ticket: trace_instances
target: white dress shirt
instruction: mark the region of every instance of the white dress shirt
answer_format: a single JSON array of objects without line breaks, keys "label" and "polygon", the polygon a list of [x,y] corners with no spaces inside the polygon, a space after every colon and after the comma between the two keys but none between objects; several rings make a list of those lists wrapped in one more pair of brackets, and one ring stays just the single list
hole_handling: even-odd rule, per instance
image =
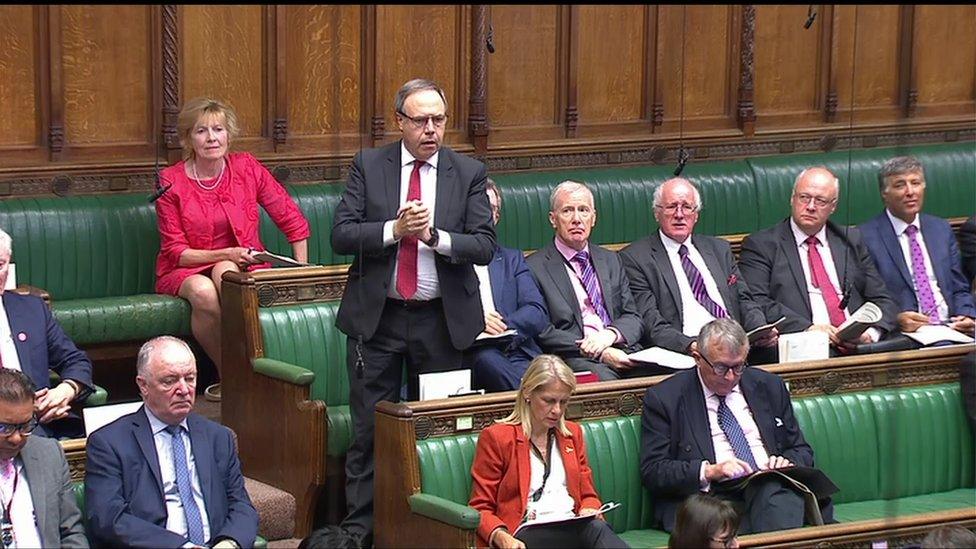
[{"label": "white dress shirt", "polygon": [[[439,231],[439,240],[436,248],[431,248],[421,241],[418,241],[417,268],[417,290],[411,300],[430,300],[441,296],[434,258],[434,252],[447,256],[451,254],[451,237],[447,231]],[[420,169],[421,201],[428,208],[430,215],[429,225],[433,230],[436,208],[437,171],[439,156],[439,151],[427,159]],[[407,150],[401,141],[401,168],[399,192],[399,206],[403,206],[407,201],[410,177],[414,167],[415,158]],[[394,239],[393,229],[396,219],[385,221],[383,231],[384,246],[398,245],[398,241]],[[404,299],[396,289],[397,271],[397,264],[392,273],[387,296],[396,299]]]},{"label": "white dress shirt", "polygon": [[[154,444],[157,452],[167,514],[166,529],[182,536],[187,536],[188,532],[184,510],[182,504],[176,479],[175,466],[172,456],[172,439],[170,433],[165,429],[169,426],[158,418],[149,410],[148,406],[143,406],[152,428]],[[202,493],[200,481],[193,456],[187,421],[185,419],[179,424],[183,427],[180,431],[186,453],[186,458],[193,496],[201,515],[205,541],[210,541],[210,530],[208,516]]]},{"label": "white dress shirt", "polygon": [[[915,283],[909,239],[906,230],[909,225],[913,225],[917,228],[916,239],[921,249],[928,278],[935,301],[939,318],[944,320],[949,318],[949,312],[948,305],[939,286],[921,228],[918,214],[910,224],[892,215],[890,211],[886,209],[885,211],[891,223],[902,251],[903,257],[912,281],[916,296],[918,296],[918,289]],[[916,299],[920,310],[921,306],[920,301]],[[925,314],[929,312],[918,310]]]},{"label": "white dress shirt", "polygon": [[474,265],[474,269],[479,281],[479,290],[483,311],[486,315],[490,312],[496,311],[495,309],[489,271],[487,265]]},{"label": "white dress shirt", "polygon": [[14,466],[16,474],[16,485],[13,495],[13,501],[9,502],[12,495],[0,489],[0,504],[6,505],[10,503],[11,522],[13,526],[15,543],[12,547],[21,548],[32,548],[41,547],[40,534],[36,520],[36,515],[27,477],[24,472],[21,456],[14,459]]},{"label": "white dress shirt", "polygon": [[[690,337],[697,337],[704,325],[715,319],[696,299],[682,265],[679,250],[682,244],[675,241],[659,230],[660,237],[664,245],[674,274],[678,284],[682,306],[683,334]],[[708,294],[711,299],[728,312],[728,309],[711,273],[699,251],[692,243],[692,239],[688,237],[683,244],[687,247],[688,257],[701,274]]]},{"label": "white dress shirt", "polygon": [[530,450],[530,471],[529,500],[527,504],[527,513],[531,516],[534,511],[535,519],[554,519],[574,516],[575,502],[568,492],[565,471],[558,440],[554,440],[548,456],[550,463],[550,473],[539,501],[531,502],[531,495],[542,486],[545,464],[534,452]]},{"label": "white dress shirt", "polygon": [[[756,463],[760,469],[766,469],[769,457],[763,444],[760,432],[738,383],[725,398],[725,402],[742,429]],[[702,380],[700,372],[697,372],[703,392],[710,431],[710,435],[715,453],[715,463],[719,463],[736,458],[727,437],[718,422],[718,396],[708,388]],[[710,484],[704,477],[704,467],[707,462],[703,462],[700,471],[700,481],[703,491],[708,491]]]},{"label": "white dress shirt", "polygon": [[0,359],[3,367],[22,371],[14,339],[19,334],[12,334],[6,311],[5,310],[2,299],[0,299]]}]

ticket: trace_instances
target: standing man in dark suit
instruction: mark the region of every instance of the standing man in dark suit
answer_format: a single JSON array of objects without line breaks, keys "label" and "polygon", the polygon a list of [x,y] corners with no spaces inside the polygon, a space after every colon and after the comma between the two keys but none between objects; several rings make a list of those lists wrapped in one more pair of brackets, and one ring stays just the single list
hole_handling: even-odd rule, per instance
[{"label": "standing man in dark suit", "polygon": [[545,352],[559,355],[575,371],[593,371],[602,381],[650,373],[632,363],[627,355],[640,338],[642,326],[619,255],[595,245],[589,245],[588,238],[597,218],[592,194],[582,182],[563,181],[551,193],[549,220],[556,233],[553,243],[533,253],[527,260],[546,301],[551,323],[537,338]]},{"label": "standing man in dark suit", "polygon": [[[81,417],[71,411],[71,403],[83,401],[92,391],[92,365],[86,354],[77,348],[53,317],[46,303],[38,297],[4,291],[8,274],[12,250],[12,239],[5,231],[0,231],[0,314],[0,366],[22,371],[29,376],[36,387],[35,410],[40,422],[36,433],[55,438],[74,438],[85,437]],[[59,374],[61,381],[55,388],[50,386],[50,370]]]},{"label": "standing man in dark suit", "polygon": [[494,250],[495,234],[485,189],[486,167],[481,162],[458,154],[441,144],[448,117],[446,97],[440,87],[428,80],[416,79],[403,84],[395,98],[395,113],[402,140],[379,148],[363,150],[354,158],[345,192],[335,212],[331,244],[337,253],[355,255],[337,318],[337,327],[348,336],[347,357],[354,439],[346,457],[346,493],[348,514],[341,526],[369,546],[373,525],[373,417],[375,405],[381,400],[398,401],[404,364],[407,368],[411,398],[416,398],[417,377],[421,373],[461,369],[462,353],[485,328],[483,316],[471,313],[479,310],[478,280],[472,265],[489,263]]},{"label": "standing man in dark suit", "polygon": [[947,222],[940,218],[922,213],[926,183],[922,164],[913,157],[895,157],[884,163],[878,173],[879,187],[886,210],[859,226],[864,243],[900,312],[897,318],[900,331],[911,332],[926,324],[945,322],[954,329],[970,335],[974,332],[976,312],[969,284],[962,272],[961,258],[955,235]]},{"label": "standing man in dark suit", "polygon": [[95,431],[88,437],[85,488],[86,510],[92,542],[97,545],[128,547],[182,547],[188,544],[218,548],[253,547],[258,525],[258,517],[245,489],[233,435],[229,429],[192,412],[197,379],[195,357],[186,342],[170,336],[160,336],[145,343],[138,353],[136,381],[145,406]]},{"label": "standing man in dark suit", "polygon": [[[681,353],[687,353],[696,348],[696,339],[702,326],[716,318],[731,317],[738,321],[749,331],[766,323],[764,312],[753,300],[745,281],[741,278],[728,242],[719,238],[693,233],[702,205],[700,193],[688,179],[676,178],[664,182],[655,190],[653,199],[654,215],[660,230],[627,246],[620,253],[638,309],[643,314],[644,328],[641,343],[644,347],[657,346]],[[778,333],[774,327],[772,332],[755,344],[761,347],[771,347],[777,344]]]},{"label": "standing man in dark suit", "polygon": [[[544,301],[521,250],[496,246],[491,262],[486,266],[476,265],[475,270],[478,277],[485,328],[480,340],[466,353],[464,363],[472,369],[472,386],[489,392],[516,390],[531,360],[542,353],[534,338],[548,326],[549,320]],[[494,181],[487,178],[487,193],[492,212],[493,225],[497,225],[501,215],[502,195]],[[497,339],[491,338],[509,330],[516,330],[514,335]]]},{"label": "standing man in dark suit", "polygon": [[[757,470],[799,466],[814,467],[814,456],[795,419],[788,391],[779,376],[746,365],[749,343],[743,330],[733,319],[723,318],[708,323],[699,333],[697,350],[692,352],[698,368],[683,371],[648,389],[644,397],[640,470],[643,484],[651,493],[656,522],[669,532],[673,530],[676,511],[686,497],[701,491],[742,504],[740,533],[752,533],[799,527],[804,524],[804,499],[790,485],[775,475],[753,479],[744,490],[733,491],[723,487],[722,482],[749,474]],[[824,523],[832,522],[832,505],[826,499],[820,504]]]},{"label": "standing man in dark suit", "polygon": [[[797,176],[791,198],[792,216],[781,223],[748,236],[744,241],[739,259],[739,267],[755,299],[764,309],[767,318],[786,318],[779,326],[781,333],[819,330],[827,333],[831,343],[844,352],[852,352],[858,343],[873,343],[895,327],[896,307],[888,295],[857,230],[846,230],[827,220],[835,210],[839,194],[839,180],[824,167],[807,168]],[[839,326],[865,302],[872,302],[881,309],[883,316],[879,322],[862,333],[858,341],[841,341],[836,335]]]},{"label": "standing man in dark suit", "polygon": [[[77,505],[66,459],[59,443],[47,438],[30,436],[38,424],[34,409],[34,388],[32,382],[23,372],[4,368],[0,370],[0,485],[5,511],[0,519],[0,540],[9,534],[15,547],[88,547],[80,510]],[[3,547],[12,546],[6,539]]]}]

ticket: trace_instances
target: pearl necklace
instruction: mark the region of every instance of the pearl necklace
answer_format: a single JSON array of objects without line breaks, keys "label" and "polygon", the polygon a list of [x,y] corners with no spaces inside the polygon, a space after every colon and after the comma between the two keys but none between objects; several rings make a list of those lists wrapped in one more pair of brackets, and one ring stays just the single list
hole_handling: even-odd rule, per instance
[{"label": "pearl necklace", "polygon": [[216,179],[216,181],[213,185],[209,186],[204,185],[198,176],[196,166],[196,162],[194,161],[192,166],[192,170],[193,174],[192,177],[199,187],[204,190],[209,191],[216,189],[220,185],[226,166],[226,159],[222,164],[221,169]]}]

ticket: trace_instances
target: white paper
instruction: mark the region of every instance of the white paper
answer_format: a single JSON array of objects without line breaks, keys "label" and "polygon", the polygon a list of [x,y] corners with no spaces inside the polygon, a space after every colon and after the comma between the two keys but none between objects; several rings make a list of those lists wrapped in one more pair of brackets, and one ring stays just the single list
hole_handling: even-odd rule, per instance
[{"label": "white paper", "polygon": [[16,278],[16,271],[14,263],[8,263],[8,273],[5,285],[4,290],[13,290],[17,287]]},{"label": "white paper", "polygon": [[261,252],[256,252],[251,256],[257,261],[269,263],[274,267],[293,267],[306,266],[309,264],[299,262],[292,258],[272,253],[268,251],[259,251]]},{"label": "white paper", "polygon": [[751,344],[752,343],[764,336],[780,323],[785,320],[785,316],[781,316],[777,321],[752,329],[746,334]]},{"label": "white paper", "polygon": [[488,334],[485,332],[480,333],[476,338],[476,341],[485,340],[498,339],[516,335],[518,331],[514,329],[510,329],[505,331],[498,334],[492,335]]},{"label": "white paper", "polygon": [[457,394],[466,393],[471,391],[471,369],[463,369],[450,371],[422,374],[419,375],[419,398],[421,401],[425,400],[445,398]]},{"label": "white paper", "polygon": [[142,406],[143,402],[139,401],[83,408],[83,416],[86,432],[89,435],[99,428],[123,416],[134,412]]},{"label": "white paper", "polygon": [[901,332],[906,336],[918,342],[923,345],[930,345],[936,342],[943,341],[951,341],[961,343],[974,343],[973,338],[944,325],[923,325],[914,332]]},{"label": "white paper", "polygon": [[870,302],[866,302],[859,308],[843,323],[838,328],[837,337],[842,340],[853,340],[858,338],[867,328],[881,320],[882,316],[882,312],[878,306]]},{"label": "white paper", "polygon": [[621,503],[611,502],[606,502],[593,515],[577,515],[549,517],[523,522],[518,527],[512,535],[516,536],[523,528],[536,525],[555,523],[567,523],[579,520],[589,520],[594,519],[599,515],[620,507]]},{"label": "white paper", "polygon": [[687,369],[694,368],[696,364],[694,360],[691,356],[678,353],[658,347],[651,347],[628,355],[629,359],[640,362],[657,364],[663,366],[675,369]]},{"label": "white paper", "polygon": [[781,334],[778,339],[779,363],[826,359],[829,358],[829,338],[826,332],[816,331],[805,331],[788,334]]}]

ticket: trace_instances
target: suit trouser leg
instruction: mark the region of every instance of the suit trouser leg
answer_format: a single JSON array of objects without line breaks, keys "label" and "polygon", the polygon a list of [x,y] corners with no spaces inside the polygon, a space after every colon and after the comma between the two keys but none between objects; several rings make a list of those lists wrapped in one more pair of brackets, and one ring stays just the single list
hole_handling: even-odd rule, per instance
[{"label": "suit trouser leg", "polygon": [[773,476],[753,480],[745,489],[742,495],[745,507],[745,511],[742,517],[742,526],[741,533],[757,533],[802,527],[804,523],[805,506],[803,497],[798,493],[779,479]]},{"label": "suit trouser leg", "polygon": [[587,371],[591,371],[597,375],[600,381],[613,380],[620,379],[620,375],[612,368],[604,364],[594,360],[582,357],[572,357],[564,360],[574,372]]},{"label": "suit trouser leg", "polygon": [[484,346],[467,352],[464,362],[472,371],[472,388],[482,388],[489,392],[507,391],[517,389],[521,381],[521,377],[527,369],[529,361],[523,357],[525,353],[507,353],[502,349],[496,347]]}]

